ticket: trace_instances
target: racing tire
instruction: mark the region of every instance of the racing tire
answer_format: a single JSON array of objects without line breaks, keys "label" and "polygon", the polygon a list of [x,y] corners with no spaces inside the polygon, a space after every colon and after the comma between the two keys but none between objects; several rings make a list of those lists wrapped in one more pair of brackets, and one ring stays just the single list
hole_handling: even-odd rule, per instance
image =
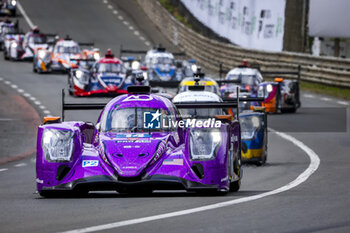
[{"label": "racing tire", "polygon": [[9,57],[7,55],[6,49],[3,53],[4,55],[4,60],[9,60]]},{"label": "racing tire", "polygon": [[267,160],[267,145],[265,145],[265,148],[264,153],[260,160],[260,162],[259,160],[256,164],[257,166],[261,166],[265,164]]},{"label": "racing tire", "polygon": [[230,183],[230,192],[236,192],[240,189],[241,183],[241,179],[238,180]]},{"label": "racing tire", "polygon": [[240,178],[237,180],[230,183],[229,191],[232,192],[236,192],[240,189],[241,183],[242,174],[241,173],[241,166],[238,160],[236,159],[235,158],[234,165],[234,171]]},{"label": "racing tire", "polygon": [[281,112],[284,113],[295,113],[297,111],[297,107],[295,105],[293,108],[287,109],[281,109]]}]

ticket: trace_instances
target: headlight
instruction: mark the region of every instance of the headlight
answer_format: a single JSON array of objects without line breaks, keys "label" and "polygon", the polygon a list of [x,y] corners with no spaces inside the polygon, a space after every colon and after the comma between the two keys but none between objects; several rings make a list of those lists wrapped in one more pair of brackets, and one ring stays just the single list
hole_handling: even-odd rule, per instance
[{"label": "headlight", "polygon": [[73,143],[74,135],[73,131],[65,130],[50,129],[46,128],[44,131],[42,139],[42,146],[46,160],[50,162],[65,162],[70,161],[73,151]]},{"label": "headlight", "polygon": [[269,83],[266,87],[267,92],[271,92],[273,89],[272,85],[270,84]]},{"label": "headlight", "polygon": [[192,129],[190,135],[190,146],[191,156],[192,160],[207,160],[214,159],[216,155],[216,150],[221,141],[221,133],[219,130],[207,129],[199,128],[201,129]]},{"label": "headlight", "polygon": [[13,48],[17,48],[17,43],[12,43],[11,46]]},{"label": "headlight", "polygon": [[98,53],[94,53],[93,56],[95,60],[99,60],[100,58],[100,54]]},{"label": "headlight", "polygon": [[46,52],[42,50],[39,50],[38,52],[38,56],[40,59],[44,59],[44,58],[46,54]]},{"label": "headlight", "polygon": [[192,64],[191,66],[191,70],[195,73],[197,72],[197,65],[196,64]]},{"label": "headlight", "polygon": [[12,0],[11,3],[12,6],[15,6],[17,2],[15,1],[17,0]]},{"label": "headlight", "polygon": [[254,138],[254,137],[256,133],[259,129],[261,125],[261,121],[259,117],[255,116],[241,116],[240,120],[241,122],[241,136],[243,140],[251,139]]},{"label": "headlight", "polygon": [[75,73],[76,78],[81,79],[83,77],[84,73],[80,70],[76,70]]},{"label": "headlight", "polygon": [[133,61],[131,64],[131,66],[132,70],[136,70],[140,69],[140,62],[136,61]]}]

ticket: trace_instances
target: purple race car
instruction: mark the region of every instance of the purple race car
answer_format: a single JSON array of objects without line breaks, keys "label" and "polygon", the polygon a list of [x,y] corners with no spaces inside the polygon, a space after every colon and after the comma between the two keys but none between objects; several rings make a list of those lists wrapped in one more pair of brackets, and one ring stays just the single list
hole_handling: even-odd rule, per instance
[{"label": "purple race car", "polygon": [[220,193],[239,190],[242,175],[241,164],[241,148],[240,124],[238,119],[234,120],[228,116],[222,115],[204,119],[189,119],[183,120],[176,108],[233,108],[238,106],[237,102],[223,103],[179,103],[175,105],[168,99],[155,94],[150,94],[150,86],[129,86],[128,93],[112,99],[108,104],[67,104],[63,103],[63,110],[103,109],[95,126],[91,123],[72,121],[61,122],[60,118],[52,119],[46,119],[45,123],[38,128],[37,145],[36,174],[37,190],[41,196],[49,196],[64,193],[85,193],[91,191],[115,190],[121,193],[149,193],[155,190],[172,190],[176,189],[192,191],[212,191]]}]

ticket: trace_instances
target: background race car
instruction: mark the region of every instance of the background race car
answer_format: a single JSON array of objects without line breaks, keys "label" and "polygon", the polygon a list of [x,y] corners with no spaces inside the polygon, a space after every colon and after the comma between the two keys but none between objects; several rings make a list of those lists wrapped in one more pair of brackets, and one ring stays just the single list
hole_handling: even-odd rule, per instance
[{"label": "background race car", "polygon": [[[33,63],[33,71],[38,73],[49,72],[67,72],[77,63],[77,59],[84,60],[91,60],[90,63],[100,59],[100,54],[99,49],[91,47],[95,44],[93,43],[79,43],[73,40],[68,36],[64,39],[60,39],[55,42],[51,43],[54,46],[50,46],[48,49],[38,49],[34,56]],[[82,49],[81,46],[90,46],[90,49]]]},{"label": "background race car", "polygon": [[4,20],[5,21],[0,22],[0,50],[4,50],[4,46],[5,40],[10,39],[14,35],[19,33],[18,24],[18,20],[14,23],[11,21],[6,17]]},{"label": "background race car", "polygon": [[0,14],[3,14],[12,16],[16,16],[17,5],[17,1],[15,0],[0,0]]},{"label": "background race car", "polygon": [[112,95],[123,94],[127,93],[126,88],[134,83],[132,82],[137,80],[131,75],[129,79],[127,79],[129,74],[128,70],[124,67],[123,62],[112,54],[109,49],[105,56],[100,59],[92,66],[88,66],[88,62],[92,60],[78,59],[79,65],[76,66],[76,68],[71,69],[68,75],[69,93],[75,96],[107,95]]},{"label": "background race car", "polygon": [[126,49],[121,48],[120,52],[121,56],[126,53],[133,54],[145,54],[144,60],[141,62],[143,70],[147,70],[147,77],[146,77],[149,81],[151,86],[157,86],[176,87],[181,80],[186,77],[192,77],[197,68],[196,63],[194,59],[186,60],[181,59],[175,60],[174,56],[184,56],[184,53],[171,53],[161,46],[158,46],[153,49],[146,51],[142,51]]},{"label": "background race car", "polygon": [[[103,109],[95,126],[90,123],[80,122],[60,122],[59,118],[45,120],[46,124],[39,126],[37,139],[38,143],[36,164],[37,184],[37,189],[40,195],[49,196],[58,191],[74,191],[87,192],[93,190],[116,190],[120,192],[151,192],[158,189],[182,189],[190,191],[196,191],[211,190],[216,192],[225,193],[238,190],[240,186],[241,175],[240,156],[240,125],[238,121],[229,122],[225,121],[217,121],[221,124],[216,128],[207,128],[199,127],[183,128],[178,125],[169,127],[160,122],[172,120],[180,120],[174,104],[169,100],[160,96],[149,94],[150,87],[140,86],[129,87],[129,95],[123,95],[112,100],[107,104],[67,104],[63,102],[63,109]],[[220,103],[211,104],[207,103],[186,103],[177,105],[178,108],[221,108]],[[235,107],[238,103],[233,103],[224,107]]]},{"label": "background race car", "polygon": [[245,89],[249,92],[252,97],[256,97],[258,92],[259,84],[263,82],[263,78],[261,74],[258,69],[251,68],[247,66],[246,62],[244,62],[243,65],[233,69],[228,72],[225,78],[225,81],[236,81],[236,83],[235,84],[229,83],[223,83],[225,84],[220,87],[220,89],[222,96],[227,96],[232,93],[236,90],[236,86],[239,86],[241,90]]},{"label": "background race car", "polygon": [[[266,101],[257,105],[265,107],[265,111],[273,113],[278,112],[294,112],[301,106],[300,97],[300,89],[299,85],[300,75],[300,67],[299,65],[297,71],[260,71],[259,65],[255,64],[252,65],[253,68],[248,67],[245,61],[243,65],[228,72],[225,80],[219,81],[223,83],[227,80],[232,79],[232,80],[236,79],[240,82],[236,85],[247,90],[252,97],[264,97]],[[235,91],[235,85],[225,85],[220,88],[222,92],[225,96],[229,96]],[[264,81],[261,73],[266,77],[272,77],[274,81]],[[220,64],[220,75],[225,72]],[[282,78],[283,77],[288,77],[288,79]],[[256,102],[254,105],[257,106]]]},{"label": "background race car", "polygon": [[275,78],[273,82],[266,82],[262,83],[259,87],[259,91],[258,96],[266,98],[265,99],[261,106],[265,106],[267,112],[275,113],[279,111],[283,113],[284,112],[295,112],[301,106],[300,97],[299,80],[288,80],[281,78]]},{"label": "background race car", "polygon": [[32,60],[37,50],[42,49],[48,49],[50,45],[50,42],[52,42],[56,36],[52,34],[44,34],[40,32],[37,28],[36,28],[23,35],[18,35],[13,39],[8,41],[8,43],[5,43],[4,58],[12,60]]}]

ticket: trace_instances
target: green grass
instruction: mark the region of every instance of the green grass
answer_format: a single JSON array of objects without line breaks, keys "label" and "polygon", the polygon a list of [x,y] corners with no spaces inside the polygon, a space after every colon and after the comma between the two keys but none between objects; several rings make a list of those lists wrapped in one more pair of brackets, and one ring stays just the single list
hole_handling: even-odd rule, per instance
[{"label": "green grass", "polygon": [[338,87],[330,86],[323,84],[314,83],[301,81],[300,86],[302,90],[310,91],[316,93],[329,95],[334,97],[341,98],[345,99],[350,100],[350,89],[348,88],[342,88]]},{"label": "green grass", "polygon": [[182,16],[179,12],[178,8],[173,6],[171,3],[171,0],[158,0],[164,8],[176,18],[176,19],[189,28],[192,29],[192,25],[188,23],[188,21],[186,17]]},{"label": "green grass", "polygon": [[[323,94],[339,98],[350,100],[350,88],[344,88],[326,85],[327,84],[321,84],[303,81],[300,82],[300,87],[302,91],[309,91],[314,93]],[[264,80],[269,81],[273,81],[273,78],[267,77],[265,77]]]}]

